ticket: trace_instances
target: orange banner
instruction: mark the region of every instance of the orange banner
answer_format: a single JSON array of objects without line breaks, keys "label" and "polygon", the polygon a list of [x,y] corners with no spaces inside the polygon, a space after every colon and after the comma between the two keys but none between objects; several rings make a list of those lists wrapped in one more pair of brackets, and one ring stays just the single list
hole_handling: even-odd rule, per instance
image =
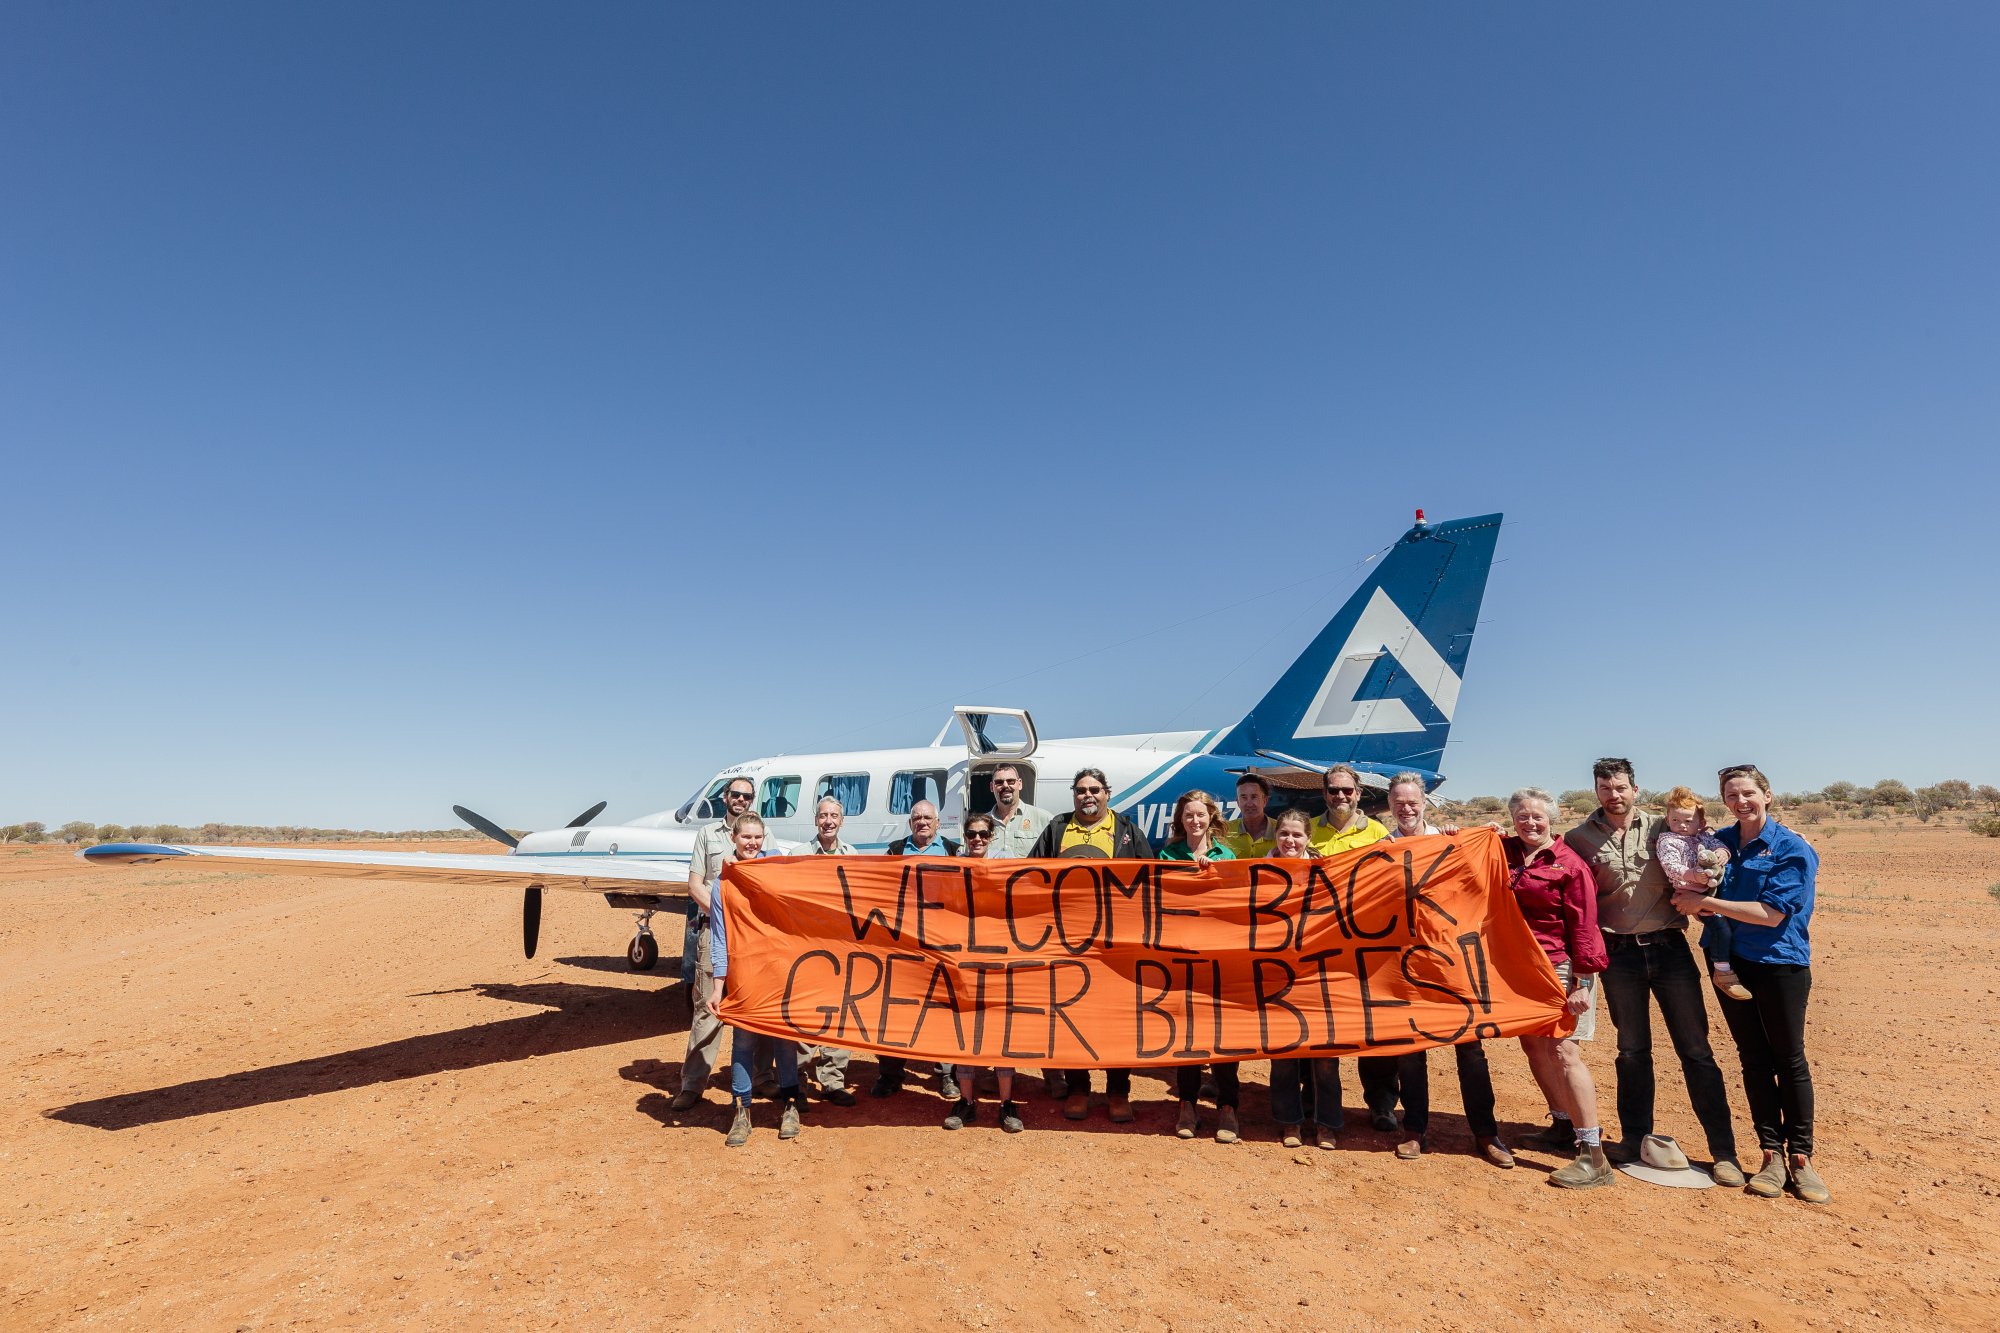
[{"label": "orange banner", "polygon": [[1398,1053],[1477,1038],[1570,1032],[1561,985],[1512,898],[1499,834],[1485,830],[1382,842],[1321,861],[1267,859],[1211,863],[1081,860],[1040,861],[853,857],[773,857],[727,867],[721,894],[729,957],[722,1021],[774,1036],[927,1060],[1059,1068],[1162,1066],[1212,1060]]}]

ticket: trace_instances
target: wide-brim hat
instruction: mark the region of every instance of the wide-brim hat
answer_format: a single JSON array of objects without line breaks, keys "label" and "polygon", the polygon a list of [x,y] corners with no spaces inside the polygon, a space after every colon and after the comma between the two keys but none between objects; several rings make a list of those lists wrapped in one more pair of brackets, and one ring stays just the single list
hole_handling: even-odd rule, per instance
[{"label": "wide-brim hat", "polygon": [[1627,1174],[1646,1182],[1667,1187],[1700,1189],[1712,1187],[1715,1182],[1707,1172],[1691,1167],[1684,1153],[1670,1136],[1648,1135],[1641,1141],[1639,1159],[1617,1168]]}]

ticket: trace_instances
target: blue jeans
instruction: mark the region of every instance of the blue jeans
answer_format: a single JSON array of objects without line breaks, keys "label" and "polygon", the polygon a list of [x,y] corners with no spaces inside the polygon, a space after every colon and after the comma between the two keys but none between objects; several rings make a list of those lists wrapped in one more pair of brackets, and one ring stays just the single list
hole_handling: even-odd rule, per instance
[{"label": "blue jeans", "polygon": [[1273,1118],[1281,1125],[1301,1124],[1303,1116],[1303,1088],[1308,1077],[1313,1085],[1313,1118],[1316,1125],[1329,1130],[1339,1130],[1345,1125],[1339,1060],[1330,1058],[1305,1059],[1272,1059],[1270,1067],[1270,1101]]},{"label": "blue jeans", "polygon": [[739,1028],[732,1028],[731,1069],[731,1091],[735,1100],[746,1107],[751,1104],[753,1092],[752,1067],[759,1044],[770,1046],[782,1097],[796,1095],[799,1090],[796,1043],[788,1040],[776,1040]]},{"label": "blue jeans", "polygon": [[1655,1078],[1652,1054],[1651,1002],[1657,1002],[1684,1076],[1692,1108],[1705,1133],[1712,1158],[1735,1158],[1735,1142],[1723,1077],[1709,1045],[1704,979],[1682,929],[1667,929],[1642,935],[1606,934],[1609,964],[1601,979],[1605,1006],[1616,1029],[1616,1100],[1621,1140],[1633,1144],[1654,1131]]}]

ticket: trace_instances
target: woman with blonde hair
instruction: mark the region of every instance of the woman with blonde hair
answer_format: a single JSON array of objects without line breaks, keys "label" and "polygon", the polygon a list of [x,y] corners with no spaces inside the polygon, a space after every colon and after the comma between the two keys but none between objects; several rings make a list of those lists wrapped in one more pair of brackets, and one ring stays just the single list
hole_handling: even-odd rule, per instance
[{"label": "woman with blonde hair", "polygon": [[[1213,861],[1237,859],[1232,849],[1218,839],[1224,822],[1219,802],[1206,791],[1191,788],[1176,800],[1169,827],[1174,839],[1161,850],[1160,860],[1190,862],[1204,872]],[[1216,1142],[1227,1144],[1239,1141],[1237,1113],[1239,1094],[1238,1062],[1224,1061],[1207,1066],[1213,1071],[1217,1117]],[[1176,1133],[1180,1139],[1193,1139],[1199,1131],[1199,1101],[1202,1090],[1202,1064],[1179,1066],[1174,1077],[1180,1104]]]},{"label": "woman with blonde hair", "polygon": [[[1344,1123],[1339,1060],[1330,1058],[1274,1058],[1270,1064],[1271,1107],[1274,1119],[1279,1123],[1283,1146],[1294,1148],[1302,1146],[1306,1088],[1310,1084],[1317,1146],[1329,1150],[1337,1148],[1337,1136]],[[1313,857],[1310,822],[1302,810],[1288,809],[1275,818],[1272,859],[1304,859]]]}]

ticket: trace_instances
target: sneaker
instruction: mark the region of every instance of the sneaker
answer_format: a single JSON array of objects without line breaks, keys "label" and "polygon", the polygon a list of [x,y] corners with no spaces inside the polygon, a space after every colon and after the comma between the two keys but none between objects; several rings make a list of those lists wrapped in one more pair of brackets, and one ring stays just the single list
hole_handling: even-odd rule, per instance
[{"label": "sneaker", "polygon": [[1114,1123],[1131,1123],[1135,1118],[1135,1114],[1126,1094],[1107,1094],[1108,1117]]},{"label": "sneaker", "polygon": [[730,1129],[725,1141],[725,1147],[739,1147],[746,1144],[752,1132],[752,1122],[749,1107],[739,1103]]},{"label": "sneaker", "polygon": [[1175,1133],[1179,1139],[1192,1140],[1198,1132],[1198,1105],[1192,1101],[1181,1101]]},{"label": "sneaker", "polygon": [[1576,1140],[1574,1124],[1569,1118],[1552,1116],[1549,1124],[1524,1140],[1524,1145],[1552,1152],[1565,1153],[1574,1151]]},{"label": "sneaker", "polygon": [[1065,1119],[1073,1121],[1081,1121],[1087,1118],[1090,1105],[1090,1094],[1086,1091],[1078,1091],[1067,1096],[1063,1113]]},{"label": "sneaker", "polygon": [[1571,1163],[1551,1173],[1547,1181],[1552,1186],[1568,1189],[1586,1189],[1615,1184],[1616,1173],[1612,1168],[1602,1145],[1578,1145],[1576,1157]]},{"label": "sneaker", "polygon": [[782,1141],[797,1138],[801,1130],[800,1110],[804,1097],[795,1094],[786,1098],[781,1116],[778,1138]]},{"label": "sneaker", "polygon": [[1316,1139],[1317,1147],[1322,1150],[1332,1151],[1338,1149],[1338,1131],[1320,1125],[1316,1130]]},{"label": "sneaker", "polygon": [[1746,1182],[1745,1191],[1754,1197],[1774,1199],[1782,1195],[1787,1178],[1786,1166],[1782,1155],[1775,1152],[1765,1151],[1762,1167]]},{"label": "sneaker", "polygon": [[945,1130],[957,1130],[976,1120],[976,1105],[967,1099],[961,1098],[955,1102],[951,1111],[942,1123]]},{"label": "sneaker", "polygon": [[1411,1138],[1399,1143],[1394,1150],[1394,1155],[1400,1160],[1415,1160],[1421,1157],[1426,1146],[1422,1136]]},{"label": "sneaker", "polygon": [[1004,1132],[1011,1134],[1023,1132],[1025,1126],[1016,1103],[1011,1100],[1002,1101],[1000,1109],[1000,1125]]},{"label": "sneaker", "polygon": [[1746,1182],[1746,1178],[1739,1164],[1731,1158],[1723,1157],[1717,1159],[1711,1164],[1710,1175],[1717,1185],[1730,1188],[1742,1188]]},{"label": "sneaker", "polygon": [[1499,1138],[1491,1136],[1481,1136],[1476,1139],[1476,1144],[1479,1155],[1485,1160],[1499,1169],[1513,1169],[1516,1164],[1513,1154]]},{"label": "sneaker", "polygon": [[1386,1110],[1371,1111],[1370,1122],[1375,1130],[1385,1133],[1393,1133],[1399,1130],[1399,1126],[1393,1113]]},{"label": "sneaker", "polygon": [[1745,1001],[1752,999],[1752,994],[1733,970],[1716,969],[1711,972],[1711,981],[1715,988],[1721,995],[1734,1000]]},{"label": "sneaker", "polygon": [[1303,1146],[1300,1125],[1293,1124],[1281,1126],[1281,1138],[1282,1146],[1289,1148],[1297,1148]]},{"label": "sneaker", "polygon": [[857,1100],[854,1094],[843,1087],[824,1091],[823,1096],[824,1100],[839,1107],[852,1107],[856,1105]]},{"label": "sneaker", "polygon": [[702,1101],[702,1091],[698,1088],[684,1088],[673,1097],[669,1104],[670,1111],[680,1113],[691,1109]]},{"label": "sneaker", "polygon": [[1239,1133],[1236,1108],[1228,1106],[1218,1107],[1218,1121],[1215,1138],[1219,1144],[1232,1144],[1239,1141]]},{"label": "sneaker", "polygon": [[1790,1179],[1793,1192],[1801,1201],[1817,1204],[1830,1203],[1830,1192],[1812,1166],[1810,1156],[1792,1153],[1790,1165]]}]

